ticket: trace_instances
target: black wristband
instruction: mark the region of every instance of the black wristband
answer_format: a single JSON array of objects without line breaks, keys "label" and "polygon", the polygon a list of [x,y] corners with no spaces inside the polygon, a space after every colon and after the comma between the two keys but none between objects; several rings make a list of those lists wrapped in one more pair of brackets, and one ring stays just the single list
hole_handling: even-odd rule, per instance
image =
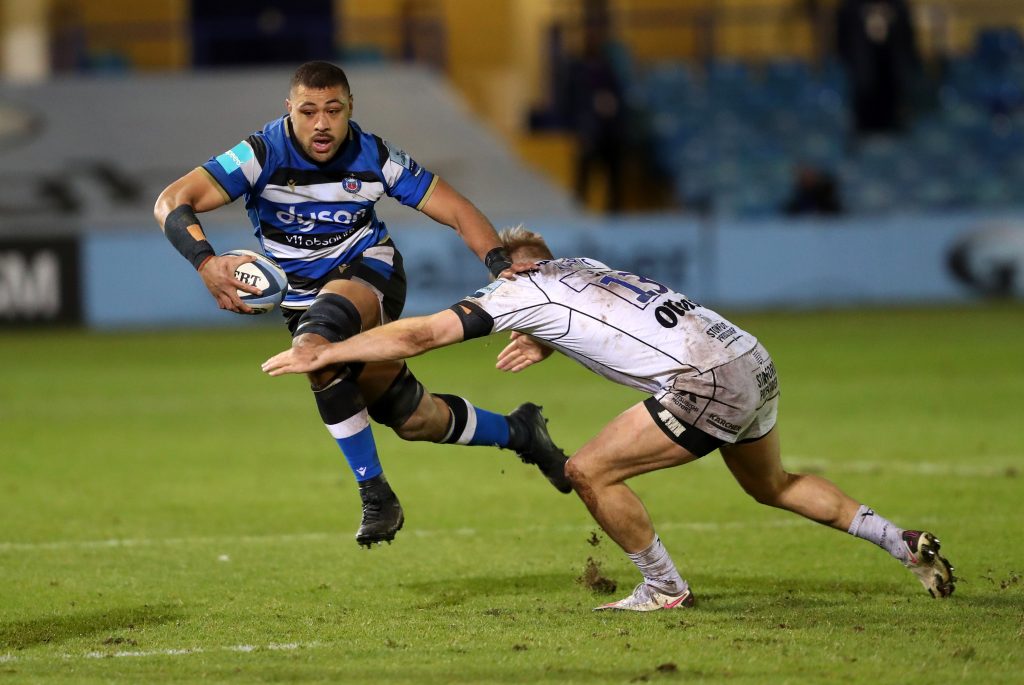
[{"label": "black wristband", "polygon": [[484,258],[485,265],[493,277],[497,278],[502,271],[512,266],[512,261],[505,247],[496,247],[489,251]]},{"label": "black wristband", "polygon": [[206,239],[196,240],[188,231],[188,227],[194,225],[201,226],[193,208],[186,204],[182,204],[169,213],[164,224],[164,234],[179,253],[184,256],[197,271],[208,258],[216,254],[212,246]]}]

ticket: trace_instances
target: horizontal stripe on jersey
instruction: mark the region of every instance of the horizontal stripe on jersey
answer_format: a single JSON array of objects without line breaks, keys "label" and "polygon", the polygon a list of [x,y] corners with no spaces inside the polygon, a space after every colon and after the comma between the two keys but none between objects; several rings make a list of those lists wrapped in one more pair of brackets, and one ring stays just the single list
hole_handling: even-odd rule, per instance
[{"label": "horizontal stripe on jersey", "polygon": [[289,276],[289,289],[284,305],[295,305],[309,298],[308,286],[388,238],[387,228],[374,212],[374,204],[386,195],[410,207],[420,208],[436,184],[436,176],[416,163],[409,155],[351,122],[347,140],[332,160],[322,164],[309,159],[293,136],[287,115],[274,121],[224,153],[212,158],[202,166],[233,200],[244,196],[248,215],[265,253],[277,261]]}]

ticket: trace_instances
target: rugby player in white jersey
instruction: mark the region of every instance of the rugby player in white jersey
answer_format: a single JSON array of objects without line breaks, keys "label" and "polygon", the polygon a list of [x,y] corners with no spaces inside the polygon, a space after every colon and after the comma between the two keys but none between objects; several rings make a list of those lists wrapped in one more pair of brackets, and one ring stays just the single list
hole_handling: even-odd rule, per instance
[{"label": "rugby player in white jersey", "polygon": [[[169,185],[157,199],[154,215],[170,242],[194,267],[221,309],[250,313],[236,292],[257,290],[235,278],[235,268],[254,257],[216,255],[196,214],[210,211],[243,197],[250,222],[264,252],[285,269],[289,288],[281,307],[295,347],[341,340],[400,316],[406,297],[406,279],[401,254],[374,208],[386,195],[452,228],[494,275],[510,276],[529,265],[513,265],[490,222],[469,200],[396,146],[363,129],[352,119],[354,100],[345,72],[335,65],[317,60],[299,66],[292,79],[285,104],[286,113]],[[471,445],[493,445],[513,450],[527,463],[536,464],[552,484],[564,493],[572,490],[564,474],[565,454],[551,442],[539,406],[527,402],[506,416],[478,408],[460,396],[428,393],[402,361],[336,366],[310,374],[311,387],[321,418],[344,455],[357,482],[363,507],[356,542],[366,546],[392,540],[404,522],[404,510],[384,475],[369,420],[392,427],[404,439]]]},{"label": "rugby player in white jersey", "polygon": [[498,355],[498,369],[519,372],[558,350],[610,380],[650,393],[651,397],[624,411],[568,460],[565,472],[595,519],[636,565],[644,578],[630,596],[596,609],[647,611],[693,606],[696,597],[664,548],[640,499],[624,482],[632,476],[687,463],[718,449],[737,482],[760,503],[782,508],[879,545],[912,571],[933,597],[948,597],[954,590],[953,568],[939,553],[939,541],[929,531],[903,530],[817,475],[788,473],[781,464],[776,418],[779,392],[777,374],[771,357],[755,337],[709,309],[655,281],[584,258],[554,259],[541,237],[519,228],[501,233],[503,242],[514,260],[539,260],[536,271],[513,280],[499,279],[449,309],[430,316],[400,320],[337,344],[291,349],[268,359],[262,369],[272,375],[305,372],[331,363],[411,357],[431,349],[500,331],[512,330],[512,342]]}]

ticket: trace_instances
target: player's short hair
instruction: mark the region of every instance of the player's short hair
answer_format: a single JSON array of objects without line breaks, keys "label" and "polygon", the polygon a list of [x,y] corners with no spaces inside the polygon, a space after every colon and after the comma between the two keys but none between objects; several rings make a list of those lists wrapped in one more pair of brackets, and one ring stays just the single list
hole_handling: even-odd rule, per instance
[{"label": "player's short hair", "polygon": [[542,237],[538,234],[528,230],[521,224],[514,227],[503,229],[499,234],[499,238],[510,255],[514,255],[517,250],[524,250],[534,257],[544,259],[553,259],[553,254]]},{"label": "player's short hair", "polygon": [[340,67],[325,61],[311,61],[298,66],[290,82],[290,90],[300,86],[318,90],[342,86],[347,93],[352,94],[346,74]]}]

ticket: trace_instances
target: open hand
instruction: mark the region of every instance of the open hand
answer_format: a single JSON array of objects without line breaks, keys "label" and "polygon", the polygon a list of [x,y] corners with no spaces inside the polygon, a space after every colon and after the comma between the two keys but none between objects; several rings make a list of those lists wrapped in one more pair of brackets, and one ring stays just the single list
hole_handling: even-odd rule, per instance
[{"label": "open hand", "polygon": [[499,370],[511,372],[518,372],[533,364],[545,360],[553,350],[542,345],[529,336],[513,331],[510,337],[510,343],[498,354],[496,366]]},{"label": "open hand", "polygon": [[261,366],[262,370],[271,376],[278,376],[290,373],[304,373],[313,371],[327,364],[320,359],[326,345],[300,345],[281,352],[265,361]]}]

